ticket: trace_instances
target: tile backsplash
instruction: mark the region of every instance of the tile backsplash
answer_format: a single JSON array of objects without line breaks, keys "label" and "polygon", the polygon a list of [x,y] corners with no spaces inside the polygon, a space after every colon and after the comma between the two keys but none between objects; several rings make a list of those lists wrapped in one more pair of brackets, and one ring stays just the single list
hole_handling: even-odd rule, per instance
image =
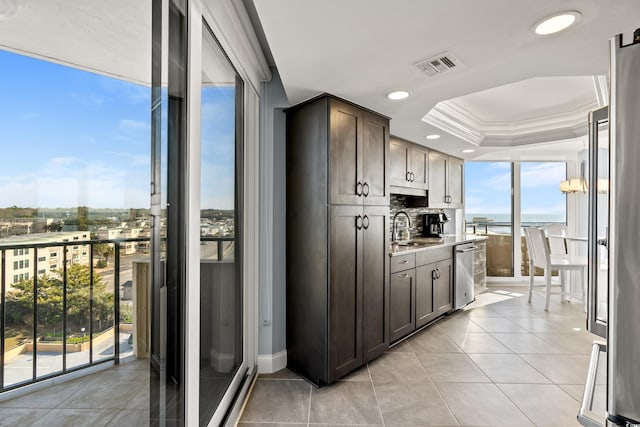
[{"label": "tile backsplash", "polygon": [[[390,199],[390,208],[389,231],[390,241],[393,241],[393,218],[398,211],[405,211],[411,218],[412,225],[411,234],[411,238],[422,236],[422,215],[426,213],[437,213],[446,212],[452,219],[452,223],[454,216],[454,210],[448,209],[439,209],[420,207],[422,208],[410,208],[406,207],[411,196],[407,196],[398,194],[391,194]],[[398,217],[397,222],[399,230],[404,230],[407,226],[407,222],[406,217],[403,215]],[[445,225],[445,232],[448,232],[447,228],[450,228]]]}]

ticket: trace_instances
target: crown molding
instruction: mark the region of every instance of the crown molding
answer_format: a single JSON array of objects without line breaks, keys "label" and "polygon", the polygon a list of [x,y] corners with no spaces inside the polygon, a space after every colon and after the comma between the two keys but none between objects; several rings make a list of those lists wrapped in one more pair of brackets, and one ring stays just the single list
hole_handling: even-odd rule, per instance
[{"label": "crown molding", "polygon": [[597,99],[598,107],[603,107],[609,105],[609,81],[607,76],[603,75],[598,75],[596,76],[592,76],[594,85],[595,94]]},{"label": "crown molding", "polygon": [[476,146],[480,145],[483,139],[484,135],[478,130],[481,126],[481,122],[467,111],[460,108],[451,101],[442,101],[435,105],[421,120]]},{"label": "crown molding", "polygon": [[479,118],[455,102],[450,100],[440,102],[429,111],[421,120],[476,146],[514,146],[556,140],[572,138],[586,135],[588,131],[586,118],[589,112],[600,107],[603,101],[608,94],[607,79],[603,76],[594,76],[594,84],[596,92],[592,101],[578,106],[562,114],[551,114],[518,121],[485,121]]}]

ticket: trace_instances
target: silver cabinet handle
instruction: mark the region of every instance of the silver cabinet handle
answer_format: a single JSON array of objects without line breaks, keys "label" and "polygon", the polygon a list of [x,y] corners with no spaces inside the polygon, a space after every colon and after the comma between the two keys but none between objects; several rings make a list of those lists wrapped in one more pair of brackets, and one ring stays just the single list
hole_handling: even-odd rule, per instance
[{"label": "silver cabinet handle", "polygon": [[399,264],[407,264],[408,262],[409,261],[405,259],[405,260],[400,261]]},{"label": "silver cabinet handle", "polygon": [[[366,198],[369,194],[369,184],[365,182],[365,183],[362,184],[362,193]],[[366,187],[366,192],[365,190]]]},{"label": "silver cabinet handle", "polygon": [[399,277],[403,279],[408,277],[409,276],[408,273],[404,273],[399,276]]},{"label": "silver cabinet handle", "polygon": [[358,196],[362,196],[363,192],[363,185],[359,180],[356,185],[356,195]]},{"label": "silver cabinet handle", "polygon": [[[370,223],[368,215],[365,215],[362,221],[363,227],[365,230],[369,228]],[[366,220],[366,224],[365,222]]]},{"label": "silver cabinet handle", "polygon": [[478,248],[475,247],[470,247],[472,248],[458,249],[457,248],[456,253],[460,253],[471,252]]},{"label": "silver cabinet handle", "polygon": [[362,216],[358,215],[356,218],[356,227],[359,231],[360,230],[363,228],[363,220]]}]

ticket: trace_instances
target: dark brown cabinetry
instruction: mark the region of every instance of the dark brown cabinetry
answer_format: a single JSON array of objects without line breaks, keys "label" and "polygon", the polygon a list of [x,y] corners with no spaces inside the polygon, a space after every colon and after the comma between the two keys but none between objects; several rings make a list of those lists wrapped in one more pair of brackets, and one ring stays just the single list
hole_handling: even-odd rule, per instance
[{"label": "dark brown cabinetry", "polygon": [[433,299],[436,312],[436,317],[449,311],[453,308],[453,260],[450,258],[435,263],[435,274],[436,276],[433,282]]},{"label": "dark brown cabinetry", "polygon": [[330,137],[330,189],[329,204],[344,204],[389,205],[389,199],[387,178],[388,164],[388,119],[339,100],[332,98],[328,98]]},{"label": "dark brown cabinetry", "polygon": [[428,149],[418,145],[396,137],[390,137],[390,169],[389,176],[390,184],[395,192],[418,195],[425,195],[425,191],[419,191],[428,189]]},{"label": "dark brown cabinetry", "polygon": [[430,151],[428,155],[428,159],[429,167],[428,171],[429,179],[429,207],[438,208],[462,208],[464,203],[463,195],[464,165],[464,161],[460,159],[438,152]]},{"label": "dark brown cabinetry", "polygon": [[318,385],[330,383],[350,372],[388,349],[389,295],[389,265],[388,248],[389,194],[386,176],[388,168],[388,119],[330,96],[323,96],[287,110],[287,349],[288,367]]},{"label": "dark brown cabinetry", "polygon": [[408,254],[403,256],[392,257],[391,264],[390,293],[390,315],[389,328],[390,340],[394,341],[405,336],[410,333],[415,329],[415,295],[416,291],[415,268],[415,254]]},{"label": "dark brown cabinetry", "polygon": [[[453,290],[452,273],[453,263],[451,246],[420,251],[416,253],[392,257],[391,266],[390,295],[390,338],[392,343],[436,319],[451,310],[453,306]],[[394,265],[396,270],[404,265],[406,269],[394,272]]]}]

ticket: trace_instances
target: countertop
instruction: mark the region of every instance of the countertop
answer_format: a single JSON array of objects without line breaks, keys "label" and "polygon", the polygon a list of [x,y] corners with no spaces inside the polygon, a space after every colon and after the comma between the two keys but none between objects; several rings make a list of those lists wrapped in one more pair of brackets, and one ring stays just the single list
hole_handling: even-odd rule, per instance
[{"label": "countertop", "polygon": [[446,235],[441,238],[429,238],[417,237],[408,241],[397,244],[391,244],[389,248],[389,255],[394,256],[426,250],[451,246],[478,241],[486,240],[487,236],[465,235]]}]

